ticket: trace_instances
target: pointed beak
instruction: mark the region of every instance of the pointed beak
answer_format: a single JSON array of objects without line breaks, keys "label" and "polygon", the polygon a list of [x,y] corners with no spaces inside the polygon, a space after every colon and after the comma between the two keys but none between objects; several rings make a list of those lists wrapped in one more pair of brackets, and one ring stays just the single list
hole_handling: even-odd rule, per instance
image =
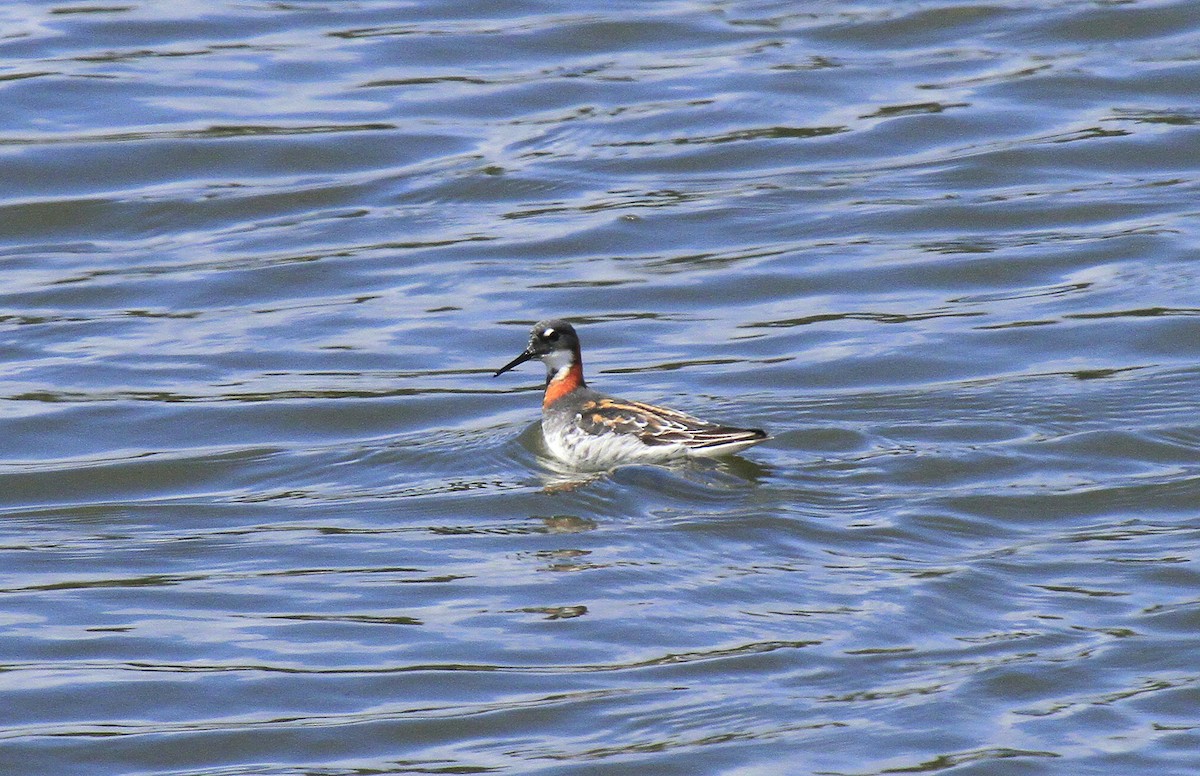
[{"label": "pointed beak", "polygon": [[510,362],[495,372],[492,377],[496,377],[516,367],[525,362],[535,358],[535,355],[531,349],[527,349]]}]

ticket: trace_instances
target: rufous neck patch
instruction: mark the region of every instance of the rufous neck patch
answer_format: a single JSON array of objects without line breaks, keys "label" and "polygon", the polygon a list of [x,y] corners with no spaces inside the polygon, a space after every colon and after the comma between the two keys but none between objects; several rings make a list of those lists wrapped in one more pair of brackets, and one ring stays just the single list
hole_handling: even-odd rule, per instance
[{"label": "rufous neck patch", "polygon": [[578,360],[568,367],[565,371],[561,371],[557,374],[547,383],[542,407],[548,407],[572,391],[584,384],[582,365]]}]

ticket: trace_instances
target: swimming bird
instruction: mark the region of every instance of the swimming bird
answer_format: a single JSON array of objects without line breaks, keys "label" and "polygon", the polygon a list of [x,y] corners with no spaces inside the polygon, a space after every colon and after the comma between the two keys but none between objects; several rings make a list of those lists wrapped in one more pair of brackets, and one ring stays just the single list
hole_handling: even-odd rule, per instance
[{"label": "swimming bird", "polygon": [[658,462],[689,457],[714,457],[729,454],[766,440],[768,436],[763,430],[738,428],[706,421],[672,409],[610,396],[591,389],[584,380],[579,336],[571,324],[562,320],[543,320],[533,326],[527,349],[493,374],[498,376],[529,360],[540,359],[546,367],[546,383],[543,401],[542,433],[548,450],[556,458],[574,467],[584,469],[602,469],[629,463]]}]

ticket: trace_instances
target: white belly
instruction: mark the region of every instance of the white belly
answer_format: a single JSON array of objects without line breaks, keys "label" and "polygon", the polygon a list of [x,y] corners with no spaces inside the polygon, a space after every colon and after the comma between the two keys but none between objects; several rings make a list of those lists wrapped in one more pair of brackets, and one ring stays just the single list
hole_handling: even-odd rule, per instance
[{"label": "white belly", "polygon": [[689,453],[683,444],[659,445],[647,445],[634,435],[614,433],[588,434],[573,423],[554,422],[544,419],[542,424],[543,436],[548,451],[555,457],[577,468],[592,469],[601,469],[623,464],[642,462],[659,462],[684,457]]}]

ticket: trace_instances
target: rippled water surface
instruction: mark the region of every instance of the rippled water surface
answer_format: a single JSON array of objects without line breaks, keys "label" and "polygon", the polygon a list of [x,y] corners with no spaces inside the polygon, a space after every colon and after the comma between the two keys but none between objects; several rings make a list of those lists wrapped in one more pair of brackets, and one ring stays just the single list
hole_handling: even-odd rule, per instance
[{"label": "rippled water surface", "polygon": [[[0,6],[0,773],[11,774],[335,775],[413,773],[881,774],[1200,774],[1200,5],[1194,2],[572,2],[82,0]],[[627,467],[588,482],[562,478],[539,457],[540,366],[489,376],[523,348],[531,322],[566,315],[579,326],[594,387],[771,432],[774,439],[721,464]]]}]

